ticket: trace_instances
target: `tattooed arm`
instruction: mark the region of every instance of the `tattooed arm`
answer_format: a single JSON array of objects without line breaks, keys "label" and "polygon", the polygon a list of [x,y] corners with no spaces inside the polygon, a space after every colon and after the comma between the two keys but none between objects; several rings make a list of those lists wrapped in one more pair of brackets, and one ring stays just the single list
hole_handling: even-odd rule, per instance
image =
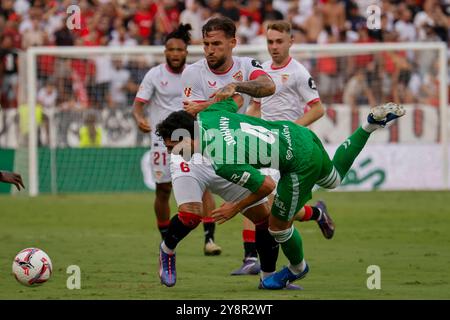
[{"label": "tattooed arm", "polygon": [[[209,101],[199,102],[187,101],[183,101],[184,106],[184,110],[189,113],[193,116],[195,116],[200,112],[204,110],[217,101],[211,100],[207,100]],[[239,94],[235,93],[231,96],[236,103],[239,109],[242,107],[244,101],[242,96]]]},{"label": "tattooed arm", "polygon": [[217,91],[214,96],[214,101],[221,101],[232,96],[235,92],[247,94],[251,96],[256,98],[265,97],[271,95],[275,93],[275,85],[271,78],[267,75],[260,75],[257,79],[241,82],[236,82],[229,84],[222,88]]}]

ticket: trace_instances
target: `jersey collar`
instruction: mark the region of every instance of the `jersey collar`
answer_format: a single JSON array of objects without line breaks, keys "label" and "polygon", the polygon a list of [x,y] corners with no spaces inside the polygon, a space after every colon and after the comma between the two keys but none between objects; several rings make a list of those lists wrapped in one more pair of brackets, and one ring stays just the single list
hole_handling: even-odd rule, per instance
[{"label": "jersey collar", "polygon": [[233,57],[233,62],[231,66],[226,70],[222,72],[219,72],[215,71],[209,67],[208,63],[207,62],[205,58],[205,62],[207,65],[209,70],[213,73],[217,75],[222,75],[226,74],[233,68],[234,64],[234,59]]},{"label": "jersey collar", "polygon": [[272,61],[271,68],[273,70],[277,70],[285,68],[288,64],[289,65],[292,59],[292,57],[289,57],[289,58],[286,64],[282,65],[283,66],[275,67],[274,68],[273,63]]}]

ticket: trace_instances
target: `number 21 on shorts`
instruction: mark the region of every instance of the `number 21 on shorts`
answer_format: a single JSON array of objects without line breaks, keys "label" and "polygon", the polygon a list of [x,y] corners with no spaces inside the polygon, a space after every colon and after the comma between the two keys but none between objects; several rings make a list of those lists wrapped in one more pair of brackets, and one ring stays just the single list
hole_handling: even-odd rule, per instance
[{"label": "number 21 on shorts", "polygon": [[160,162],[162,158],[162,165],[165,166],[166,166],[167,160],[167,153],[165,152],[159,152],[155,151],[153,154],[153,164],[157,166],[160,165]]}]

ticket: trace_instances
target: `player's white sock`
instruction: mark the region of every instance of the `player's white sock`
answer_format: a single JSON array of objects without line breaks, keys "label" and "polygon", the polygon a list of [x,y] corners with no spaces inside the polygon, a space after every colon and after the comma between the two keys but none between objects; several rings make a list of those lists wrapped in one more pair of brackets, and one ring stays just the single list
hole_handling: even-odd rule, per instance
[{"label": "player's white sock", "polygon": [[174,250],[172,250],[166,246],[165,242],[163,241],[161,245],[161,247],[164,253],[165,252],[167,254],[173,254],[174,252]]},{"label": "player's white sock", "polygon": [[363,130],[369,133],[371,133],[380,128],[382,127],[378,124],[372,124],[370,123],[366,120],[364,124],[361,126]]},{"label": "player's white sock", "polygon": [[288,267],[291,272],[295,274],[298,274],[304,271],[306,267],[306,263],[304,259],[303,259],[300,264],[295,265],[289,264],[289,266]]}]

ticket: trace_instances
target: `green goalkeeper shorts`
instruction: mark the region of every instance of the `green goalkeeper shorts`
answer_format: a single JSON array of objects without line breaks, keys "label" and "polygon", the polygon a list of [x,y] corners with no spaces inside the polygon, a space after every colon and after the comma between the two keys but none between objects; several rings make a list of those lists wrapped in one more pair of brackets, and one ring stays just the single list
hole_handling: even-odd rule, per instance
[{"label": "green goalkeeper shorts", "polygon": [[277,186],[277,191],[271,211],[272,215],[284,221],[290,221],[296,214],[312,197],[312,189],[317,181],[327,176],[332,172],[333,164],[322,144],[315,134],[313,134],[313,148],[311,157],[307,168],[301,171],[285,172],[281,172],[281,177]]}]

